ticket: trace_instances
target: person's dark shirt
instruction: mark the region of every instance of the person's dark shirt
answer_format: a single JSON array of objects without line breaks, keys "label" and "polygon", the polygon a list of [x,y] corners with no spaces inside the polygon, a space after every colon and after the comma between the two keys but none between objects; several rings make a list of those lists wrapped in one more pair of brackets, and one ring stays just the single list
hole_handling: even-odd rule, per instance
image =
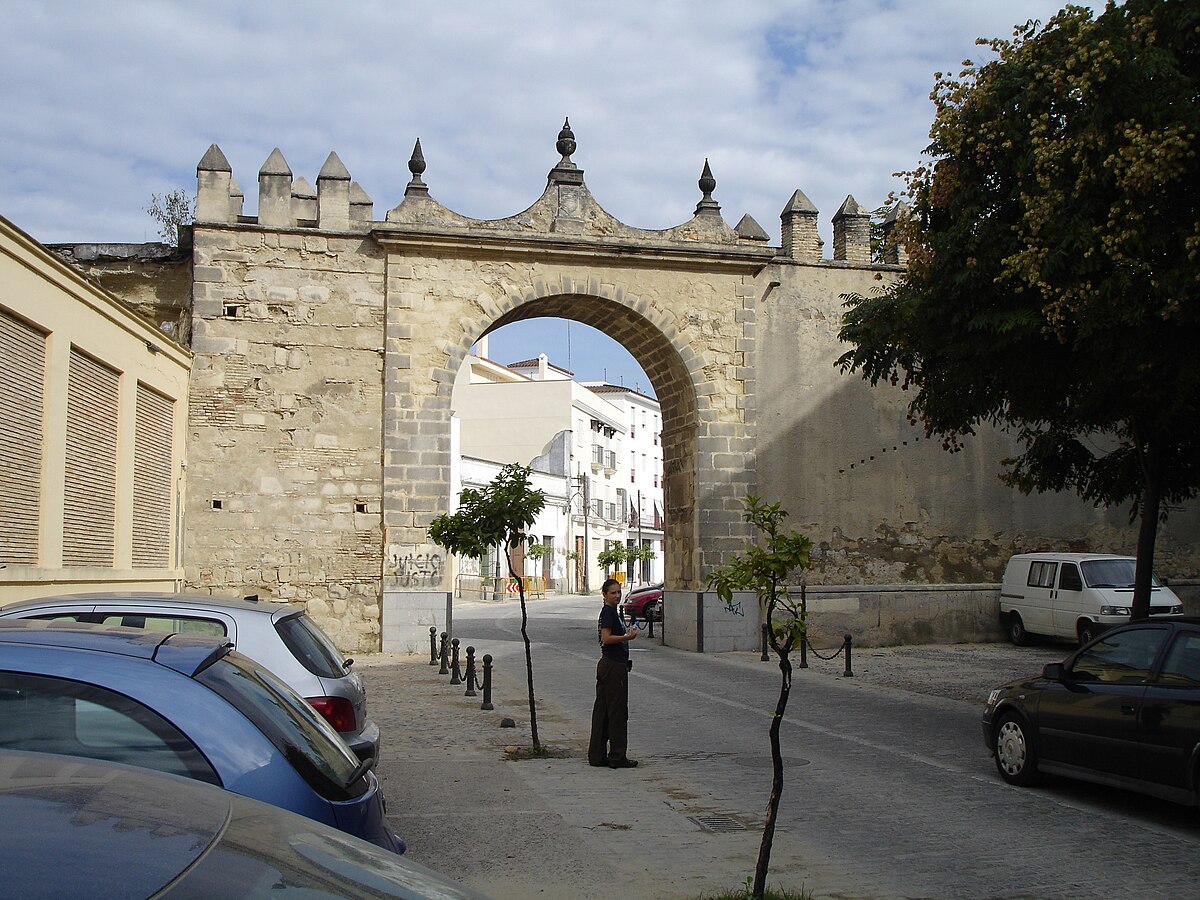
[{"label": "person's dark shirt", "polygon": [[[626,634],[626,628],[616,607],[606,604],[602,607],[598,621],[598,641],[601,637],[603,628],[608,628],[612,634],[622,636]],[[602,656],[607,659],[619,662],[628,661],[629,656],[628,642],[620,642],[606,645],[601,642]]]}]

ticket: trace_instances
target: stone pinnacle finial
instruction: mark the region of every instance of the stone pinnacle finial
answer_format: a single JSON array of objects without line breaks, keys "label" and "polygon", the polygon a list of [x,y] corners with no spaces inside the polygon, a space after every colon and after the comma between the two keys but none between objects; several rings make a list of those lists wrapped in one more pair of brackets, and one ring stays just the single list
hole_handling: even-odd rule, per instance
[{"label": "stone pinnacle finial", "polygon": [[695,210],[695,215],[719,215],[720,207],[712,197],[712,193],[716,186],[716,181],[711,171],[708,159],[706,157],[703,169],[698,185],[703,195]]},{"label": "stone pinnacle finial", "polygon": [[563,127],[559,133],[556,148],[561,155],[561,159],[548,175],[548,181],[552,183],[574,185],[583,185],[583,171],[569,158],[577,149],[575,137],[569,123],[569,118],[565,118]]},{"label": "stone pinnacle finial", "polygon": [[426,164],[419,137],[416,141],[408,166],[412,177],[405,191],[405,196],[428,196],[428,189],[421,177],[426,168]]},{"label": "stone pinnacle finial", "polygon": [[562,158],[560,165],[571,163],[570,157],[576,151],[577,147],[574,135],[570,127],[569,118],[565,118],[563,127],[558,136],[556,147],[557,151],[561,154]]}]

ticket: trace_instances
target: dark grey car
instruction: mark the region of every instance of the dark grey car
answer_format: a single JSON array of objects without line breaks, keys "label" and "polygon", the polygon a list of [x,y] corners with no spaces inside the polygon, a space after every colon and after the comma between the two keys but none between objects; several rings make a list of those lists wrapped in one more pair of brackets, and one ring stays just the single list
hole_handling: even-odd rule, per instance
[{"label": "dark grey car", "polygon": [[380,737],[378,726],[368,718],[365,691],[361,678],[352,669],[353,660],[345,658],[300,605],[194,594],[149,593],[97,593],[50,596],[0,607],[0,618],[55,620],[63,619],[177,633],[223,636],[233,642],[237,650],[263,664],[314,706],[329,722],[361,760],[379,759]]},{"label": "dark grey car", "polygon": [[408,900],[469,900],[482,896],[424,867],[307,818],[193,780],[117,764],[42,753],[0,750],[0,896],[27,898],[192,898],[231,897],[311,900],[315,898],[404,898]]}]

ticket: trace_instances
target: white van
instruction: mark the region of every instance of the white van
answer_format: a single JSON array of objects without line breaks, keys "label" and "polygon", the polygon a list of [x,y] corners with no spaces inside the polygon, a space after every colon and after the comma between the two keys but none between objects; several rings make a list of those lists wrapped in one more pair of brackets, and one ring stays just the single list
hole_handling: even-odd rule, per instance
[{"label": "white van", "polygon": [[[1012,642],[1018,645],[1026,643],[1030,634],[1077,639],[1083,645],[1111,626],[1130,621],[1136,558],[1101,554],[1051,552],[1014,555],[1007,564],[1000,596],[1000,618]],[[1151,616],[1183,615],[1183,607],[1179,597],[1152,576]]]}]

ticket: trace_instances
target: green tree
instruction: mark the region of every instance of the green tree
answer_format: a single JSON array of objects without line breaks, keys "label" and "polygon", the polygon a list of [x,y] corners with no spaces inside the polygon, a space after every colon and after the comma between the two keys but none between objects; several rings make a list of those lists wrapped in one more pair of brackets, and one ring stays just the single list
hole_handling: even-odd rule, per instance
[{"label": "green tree", "polygon": [[599,565],[603,566],[607,574],[612,570],[618,568],[626,562],[629,557],[627,548],[621,543],[614,542],[610,544],[602,551],[597,556],[597,561]]},{"label": "green tree", "polygon": [[513,464],[505,465],[488,486],[479,490],[468,488],[461,491],[459,508],[455,513],[440,515],[434,519],[428,530],[431,540],[457,555],[480,559],[491,547],[503,546],[510,573],[517,581],[522,616],[521,631],[524,642],[532,743],[535,752],[541,752],[537,723],[531,646],[527,630],[528,619],[523,578],[514,569],[511,552],[526,539],[527,530],[535,521],[546,502],[545,492],[533,489],[529,480],[530,468]]},{"label": "green tree", "polygon": [[179,226],[190,225],[194,218],[194,201],[184,189],[177,189],[164,194],[152,193],[151,204],[144,210],[159,224],[159,234],[163,242],[171,246],[177,246]]},{"label": "green tree", "polygon": [[931,96],[936,106],[927,163],[905,174],[911,213],[896,226],[910,261],[905,278],[869,297],[849,295],[840,338],[856,346],[838,360],[843,370],[915,390],[908,412],[953,451],[983,423],[1008,428],[1019,440],[1021,455],[1003,461],[1003,480],[1024,492],[1071,490],[1099,506],[1131,505],[1131,521],[1139,521],[1133,616],[1147,617],[1157,522],[1200,489],[1200,306],[1195,302],[1200,274],[1200,95],[1200,5],[1192,0],[1130,0],[1093,18],[1089,10],[1067,6],[1044,26],[1032,21],[1015,30],[1013,40],[982,40],[998,57],[982,67],[967,62],[958,77],[939,74]]},{"label": "green tree", "polygon": [[764,542],[762,546],[753,546],[708,575],[707,584],[728,606],[735,591],[754,591],[758,597],[769,644],[778,656],[781,675],[780,690],[769,730],[773,769],[772,789],[754,877],[753,897],[764,897],[774,832],[784,781],[784,774],[779,733],[791,690],[792,672],[789,652],[807,636],[804,610],[799,598],[793,599],[787,589],[792,572],[809,566],[810,539],[796,532],[782,530],[788,514],[779,504],[766,504],[751,494],[743,501],[746,507],[744,518],[757,529]]}]

